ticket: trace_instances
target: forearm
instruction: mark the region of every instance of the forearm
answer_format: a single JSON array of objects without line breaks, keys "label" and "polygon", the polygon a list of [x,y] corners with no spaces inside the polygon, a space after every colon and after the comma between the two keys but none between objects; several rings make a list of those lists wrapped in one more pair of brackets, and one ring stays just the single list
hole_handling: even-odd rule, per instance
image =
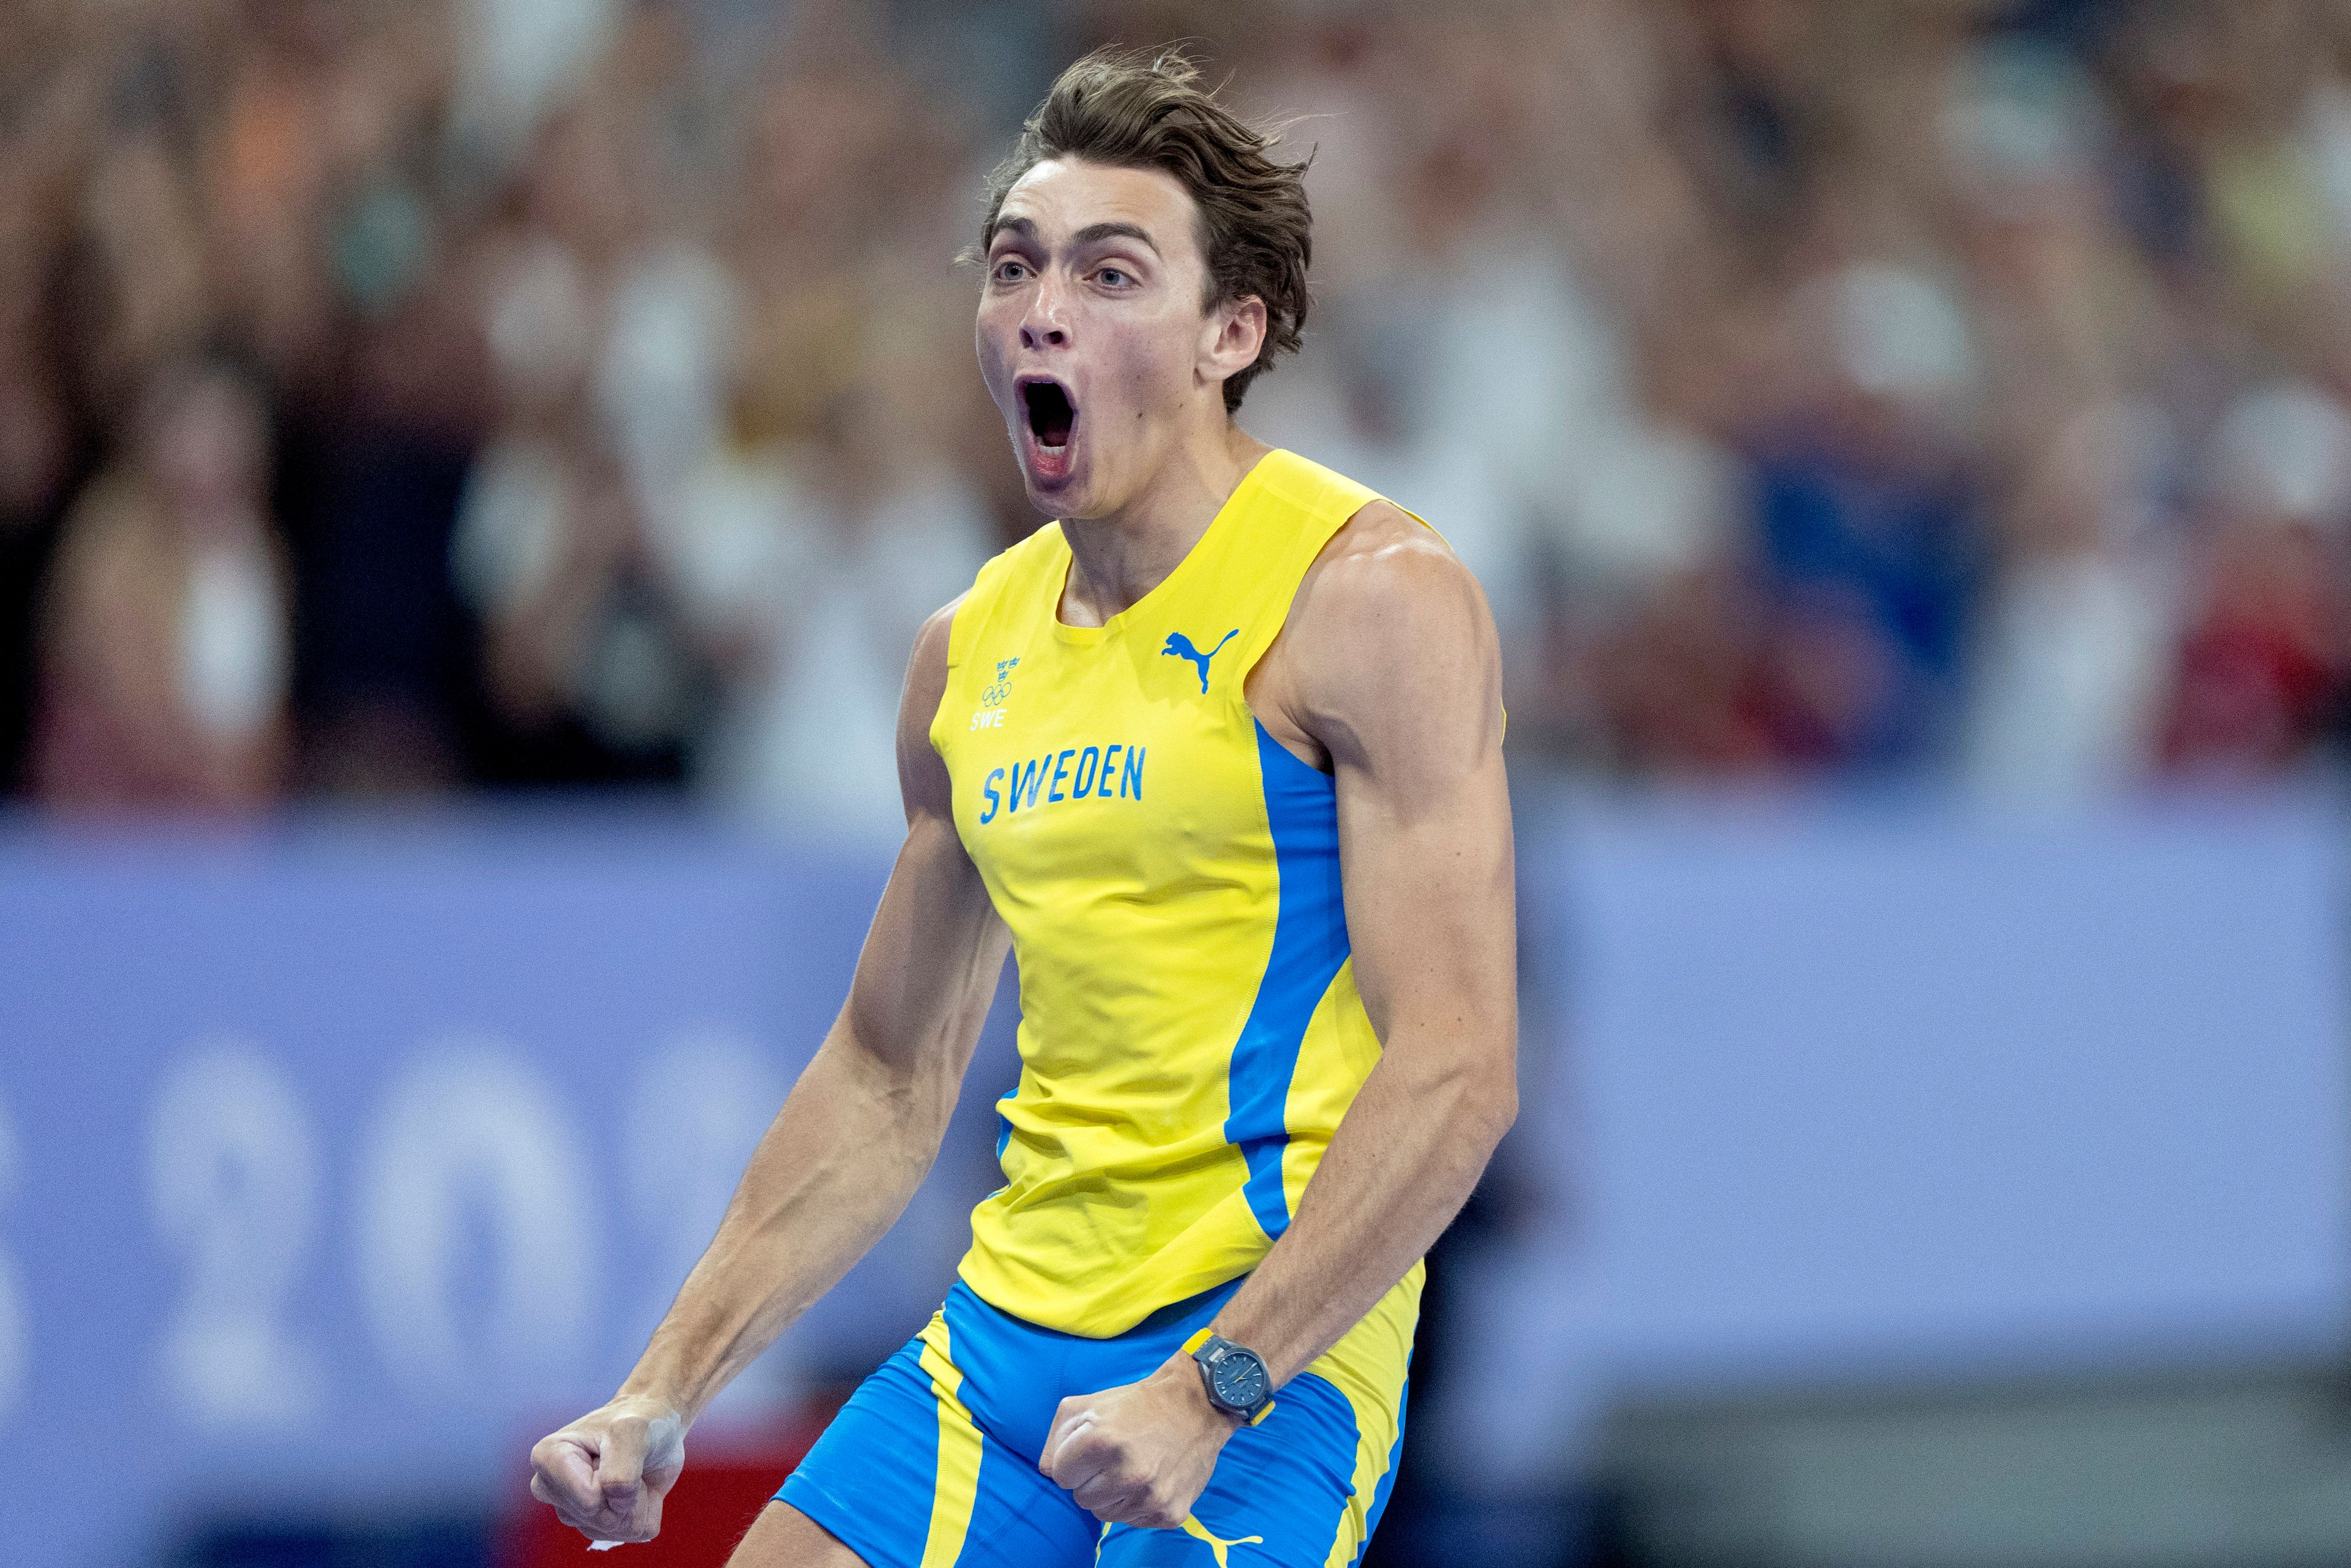
[{"label": "forearm", "polygon": [[762,1139],[718,1228],[620,1393],[655,1397],[693,1420],[715,1396],[852,1267],[898,1218],[935,1160],[954,1103],[955,1080],[892,1071],[854,1043],[845,1020],[836,1025]]},{"label": "forearm", "polygon": [[1467,1051],[1449,1041],[1399,1040],[1368,1077],[1332,1137],[1289,1227],[1212,1324],[1215,1332],[1259,1354],[1277,1385],[1300,1374],[1366,1315],[1427,1250],[1465,1203],[1517,1109],[1508,1050]]}]

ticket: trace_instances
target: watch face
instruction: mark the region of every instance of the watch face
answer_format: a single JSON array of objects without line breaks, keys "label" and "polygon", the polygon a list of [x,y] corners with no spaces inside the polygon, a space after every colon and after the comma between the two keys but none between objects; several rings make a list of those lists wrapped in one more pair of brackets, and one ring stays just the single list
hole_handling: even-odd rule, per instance
[{"label": "watch face", "polygon": [[1229,1405],[1240,1408],[1251,1407],[1260,1402],[1267,1393],[1267,1376],[1263,1365],[1254,1354],[1244,1352],[1220,1356],[1213,1372],[1217,1396]]}]

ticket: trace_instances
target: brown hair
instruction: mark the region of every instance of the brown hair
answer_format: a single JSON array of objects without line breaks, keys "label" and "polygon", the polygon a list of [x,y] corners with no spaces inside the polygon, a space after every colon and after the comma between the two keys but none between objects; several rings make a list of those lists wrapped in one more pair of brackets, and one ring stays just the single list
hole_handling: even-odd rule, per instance
[{"label": "brown hair", "polygon": [[1254,295],[1266,308],[1266,335],[1256,361],[1225,381],[1223,394],[1228,413],[1238,409],[1249,384],[1278,355],[1297,350],[1310,302],[1306,278],[1311,253],[1311,214],[1302,182],[1308,161],[1287,164],[1270,156],[1282,128],[1255,129],[1199,84],[1199,68],[1177,48],[1156,51],[1097,50],[1067,68],[1027,122],[1015,147],[987,180],[987,209],[979,249],[966,257],[978,260],[993,239],[1005,196],[1019,179],[1041,162],[1065,157],[1164,172],[1182,184],[1196,204],[1198,238],[1209,275],[1204,309]]}]

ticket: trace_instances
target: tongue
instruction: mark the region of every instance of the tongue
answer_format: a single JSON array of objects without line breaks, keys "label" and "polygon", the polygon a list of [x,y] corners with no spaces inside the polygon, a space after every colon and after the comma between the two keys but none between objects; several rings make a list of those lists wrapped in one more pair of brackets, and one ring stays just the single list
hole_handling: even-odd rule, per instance
[{"label": "tongue", "polygon": [[1052,443],[1040,436],[1031,457],[1032,472],[1039,480],[1050,484],[1059,482],[1068,477],[1072,466],[1073,455],[1066,442],[1066,429],[1063,443]]}]

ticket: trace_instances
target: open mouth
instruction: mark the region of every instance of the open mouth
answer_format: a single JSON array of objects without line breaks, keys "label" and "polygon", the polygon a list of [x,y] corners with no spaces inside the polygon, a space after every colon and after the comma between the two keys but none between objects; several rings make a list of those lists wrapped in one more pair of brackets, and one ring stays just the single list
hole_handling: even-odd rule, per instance
[{"label": "open mouth", "polygon": [[1068,446],[1077,413],[1064,388],[1053,382],[1040,381],[1024,383],[1021,390],[1027,412],[1029,429],[1039,446],[1054,452]]}]

